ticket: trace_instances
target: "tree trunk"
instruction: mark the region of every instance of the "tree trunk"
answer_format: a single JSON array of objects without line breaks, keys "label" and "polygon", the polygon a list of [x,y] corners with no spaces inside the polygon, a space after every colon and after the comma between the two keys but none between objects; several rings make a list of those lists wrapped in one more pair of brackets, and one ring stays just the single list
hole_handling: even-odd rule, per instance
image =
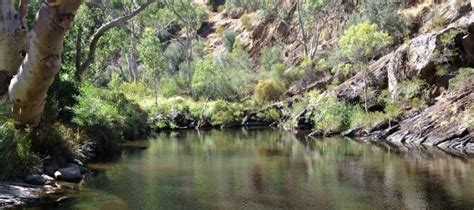
[{"label": "tree trunk", "polygon": [[[45,103],[47,92],[60,68],[61,64],[61,56],[63,49],[63,41],[66,31],[71,27],[75,13],[82,3],[82,0],[46,0],[41,6],[39,10],[29,38],[29,46],[25,60],[21,66],[18,74],[12,79],[9,89],[9,94],[12,105],[12,115],[14,119],[22,125],[37,126],[41,118]],[[12,57],[19,57],[18,53],[9,55]],[[10,47],[15,47],[15,43],[10,43]],[[4,3],[9,0],[3,0]]]},{"label": "tree trunk", "polygon": [[25,18],[27,14],[27,1],[20,1],[20,15],[14,8],[11,0],[0,0],[0,73],[0,96],[7,95],[8,87],[12,78],[17,72],[26,54],[28,41],[28,32],[25,21]]}]

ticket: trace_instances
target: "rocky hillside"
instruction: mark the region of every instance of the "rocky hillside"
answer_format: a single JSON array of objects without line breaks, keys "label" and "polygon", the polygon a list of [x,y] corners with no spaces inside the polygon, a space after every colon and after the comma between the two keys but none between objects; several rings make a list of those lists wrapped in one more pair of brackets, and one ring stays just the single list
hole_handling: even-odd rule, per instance
[{"label": "rocky hillside", "polygon": [[[418,88],[424,92],[422,108],[413,104],[404,104],[402,111],[389,121],[385,119],[366,127],[356,127],[343,133],[349,136],[356,136],[375,141],[383,139],[395,143],[409,143],[431,145],[463,153],[474,153],[474,142],[472,133],[474,88],[473,76],[474,54],[474,12],[469,1],[437,1],[433,4],[425,1],[410,1],[398,15],[412,19],[407,36],[397,38],[392,46],[383,50],[370,62],[368,82],[369,87],[368,108],[372,111],[383,111],[386,105],[379,99],[384,94],[396,100],[409,81],[417,81],[424,84]],[[256,72],[258,69],[260,52],[263,47],[282,41],[285,49],[282,58],[287,66],[299,66],[303,61],[304,47],[301,41],[301,35],[297,19],[298,5],[289,1],[282,1],[279,7],[286,8],[288,13],[269,15],[259,19],[259,12],[250,12],[242,8],[220,11],[208,10],[208,19],[200,34],[207,41],[208,50],[218,55],[225,46],[221,33],[225,30],[230,30],[235,32],[254,62]],[[288,88],[287,95],[290,105],[296,97],[314,89],[326,91],[326,95],[333,96],[348,103],[363,104],[364,84],[364,73],[355,71],[347,76],[326,72],[330,67],[321,67],[315,63],[306,67],[314,71],[307,71]],[[360,9],[361,1],[342,1],[341,5],[331,9],[328,13],[335,14],[322,21],[316,21],[314,25],[332,29],[315,40],[319,43],[315,59],[326,57],[337,46],[337,41],[351,13]],[[319,109],[317,104],[311,104],[302,112],[287,114],[287,118],[312,124],[311,120],[301,120]],[[461,74],[463,68],[464,79],[462,87],[454,83],[457,75]],[[336,79],[340,84],[333,83]],[[436,17],[432,14],[436,11]]]}]

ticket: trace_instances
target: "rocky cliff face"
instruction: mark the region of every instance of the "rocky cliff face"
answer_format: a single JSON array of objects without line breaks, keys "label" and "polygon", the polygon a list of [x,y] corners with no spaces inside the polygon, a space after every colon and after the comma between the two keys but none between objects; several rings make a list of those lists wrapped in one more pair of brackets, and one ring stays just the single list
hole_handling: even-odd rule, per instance
[{"label": "rocky cliff face", "polygon": [[[473,34],[474,30],[474,12],[469,12],[464,14],[453,23],[443,29],[436,32],[419,35],[389,54],[383,57],[371,65],[372,76],[370,80],[375,92],[388,88],[392,96],[397,94],[403,81],[419,78],[427,83],[430,90],[431,104],[421,112],[414,112],[409,109],[400,115],[398,125],[388,128],[387,122],[381,122],[378,128],[372,128],[365,132],[349,132],[347,133],[375,141],[386,139],[395,144],[419,144],[439,147],[450,152],[474,154],[474,137],[472,126],[474,99],[474,82],[469,78],[465,78],[462,90],[451,90],[449,79],[459,73],[458,69],[462,67],[471,67],[474,63],[472,52],[474,52]],[[363,89],[362,77],[357,75],[334,89],[334,94],[343,100],[355,100],[361,97]],[[453,70],[447,75],[439,75],[437,69],[449,63]],[[444,52],[455,50],[461,59],[455,60],[448,56],[441,56]]]},{"label": "rocky cliff face", "polygon": [[474,86],[471,85],[459,91],[449,93],[439,98],[437,103],[418,114],[412,117],[402,120],[396,128],[388,132],[387,140],[394,143],[409,143],[420,144],[439,147],[446,150],[455,151],[463,153],[474,153],[474,143],[473,134],[469,124],[471,115],[470,113],[474,102]]}]

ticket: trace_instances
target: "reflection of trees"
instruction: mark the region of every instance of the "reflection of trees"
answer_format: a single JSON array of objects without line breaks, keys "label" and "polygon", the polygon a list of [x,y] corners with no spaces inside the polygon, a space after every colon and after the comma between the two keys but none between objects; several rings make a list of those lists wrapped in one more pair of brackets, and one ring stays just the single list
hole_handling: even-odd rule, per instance
[{"label": "reflection of trees", "polygon": [[[107,175],[103,185],[107,192],[131,199],[130,194],[140,202],[157,204],[166,208],[176,206],[185,208],[226,209],[246,208],[255,209],[265,208],[328,209],[354,208],[363,209],[389,209],[448,208],[462,209],[474,206],[474,168],[472,160],[449,156],[438,150],[410,150],[389,145],[373,145],[340,138],[310,140],[305,137],[276,131],[211,131],[188,131],[159,135],[151,144],[149,148],[141,153],[126,153],[123,160],[107,171]],[[464,204],[453,202],[460,199]],[[133,190],[122,190],[132,186]],[[445,200],[451,198],[450,203]]]}]

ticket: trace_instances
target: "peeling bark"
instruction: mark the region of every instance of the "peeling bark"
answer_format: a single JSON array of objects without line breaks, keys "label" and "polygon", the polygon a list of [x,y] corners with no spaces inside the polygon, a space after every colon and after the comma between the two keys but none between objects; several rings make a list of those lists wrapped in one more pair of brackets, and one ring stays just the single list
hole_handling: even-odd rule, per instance
[{"label": "peeling bark", "polygon": [[[23,14],[19,15],[14,8],[11,0],[0,0],[0,71],[0,95],[6,94],[10,79],[17,73],[26,53],[28,40],[28,31],[26,27],[22,22]],[[21,3],[25,3],[25,0],[22,0]]]},{"label": "peeling bark", "polygon": [[[30,32],[29,47],[25,60],[21,66],[18,74],[12,80],[9,89],[9,94],[12,105],[12,115],[14,119],[22,125],[37,126],[41,118],[45,103],[47,92],[60,68],[61,64],[61,55],[63,51],[63,42],[65,33],[72,25],[75,13],[82,3],[82,0],[46,0],[39,9],[33,28]],[[10,56],[14,58],[19,56]]]}]

